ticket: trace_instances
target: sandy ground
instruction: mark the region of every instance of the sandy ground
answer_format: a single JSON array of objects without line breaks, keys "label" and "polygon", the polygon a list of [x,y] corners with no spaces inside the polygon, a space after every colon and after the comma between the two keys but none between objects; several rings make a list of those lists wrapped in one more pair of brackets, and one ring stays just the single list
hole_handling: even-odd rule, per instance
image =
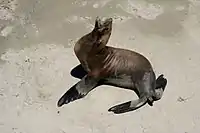
[{"label": "sandy ground", "polygon": [[[0,0],[0,110],[0,133],[200,133],[200,108],[199,104],[200,86],[200,71],[199,67],[200,63],[200,0],[104,0],[39,0]],[[107,111],[112,106],[116,104],[137,98],[134,92],[129,91],[110,86],[101,86],[93,91],[85,98],[64,106],[61,108],[56,108],[57,101],[64,92],[79,80],[70,75],[71,69],[79,63],[73,52],[73,47],[76,40],[83,35],[87,33],[93,28],[94,20],[97,15],[102,16],[114,17],[113,31],[108,45],[126,48],[134,50],[144,54],[152,63],[157,75],[162,73],[168,78],[168,84],[166,90],[162,99],[155,103],[153,107],[147,105],[135,111],[120,115],[116,115]]]}]

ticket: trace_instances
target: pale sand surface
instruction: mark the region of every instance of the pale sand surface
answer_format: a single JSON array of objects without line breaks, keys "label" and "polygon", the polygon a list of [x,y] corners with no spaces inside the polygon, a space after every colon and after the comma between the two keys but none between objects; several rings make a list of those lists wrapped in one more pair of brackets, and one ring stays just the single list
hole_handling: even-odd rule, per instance
[{"label": "pale sand surface", "polygon": [[[200,133],[200,107],[199,103],[200,99],[200,66],[200,0],[100,0],[34,0],[0,0],[0,110],[0,133]],[[79,63],[73,52],[73,46],[77,39],[89,32],[93,28],[95,17],[98,16],[108,16],[114,18],[113,31],[108,45],[125,48],[137,51],[145,55],[152,63],[156,72],[157,76],[163,73],[168,80],[168,84],[161,100],[155,103],[153,107],[147,105],[135,111],[120,115],[116,115],[107,111],[112,106],[123,102],[137,98],[136,93],[110,86],[100,86],[84,98],[60,108],[56,108],[57,101],[64,92],[79,80],[70,75],[70,70]]]}]

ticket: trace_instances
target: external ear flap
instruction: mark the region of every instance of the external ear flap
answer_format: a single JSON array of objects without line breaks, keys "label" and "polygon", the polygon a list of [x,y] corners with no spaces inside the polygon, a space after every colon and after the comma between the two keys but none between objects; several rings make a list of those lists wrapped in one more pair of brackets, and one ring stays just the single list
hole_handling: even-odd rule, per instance
[{"label": "external ear flap", "polygon": [[99,28],[101,25],[101,21],[99,17],[100,16],[97,16],[95,22],[95,28]]}]

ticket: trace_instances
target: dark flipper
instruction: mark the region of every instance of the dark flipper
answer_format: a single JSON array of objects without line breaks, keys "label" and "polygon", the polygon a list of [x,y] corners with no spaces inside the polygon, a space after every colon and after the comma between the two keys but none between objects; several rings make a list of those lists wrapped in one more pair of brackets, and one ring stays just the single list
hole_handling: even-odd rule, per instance
[{"label": "dark flipper", "polygon": [[164,91],[167,84],[167,79],[163,77],[165,76],[162,74],[156,79],[156,89],[162,88],[163,90]]},{"label": "dark flipper", "polygon": [[78,84],[76,84],[70,88],[59,100],[57,104],[58,107],[60,107],[65,104],[67,104],[72,101],[79,99],[83,97],[84,96],[80,94],[76,88],[76,85]]},{"label": "dark flipper", "polygon": [[98,82],[98,80],[88,76],[84,76],[86,77],[83,77],[83,79],[73,86],[60,98],[57,104],[58,107],[60,107],[65,104],[69,104],[68,103],[84,97],[85,96],[92,90],[97,86]]},{"label": "dark flipper", "polygon": [[86,75],[87,75],[87,73],[84,69],[80,63],[79,65],[78,65],[71,70],[71,75],[76,78],[81,79]]},{"label": "dark flipper", "polygon": [[153,97],[154,101],[156,101],[162,98],[163,94],[164,91],[167,84],[167,79],[163,77],[165,76],[162,74],[156,79],[156,81],[155,96]]},{"label": "dark flipper", "polygon": [[143,97],[145,98],[141,98],[137,100],[126,102],[112,107],[107,111],[112,112],[114,112],[116,114],[125,113],[131,111],[133,111],[141,107],[147,103],[147,98]]}]

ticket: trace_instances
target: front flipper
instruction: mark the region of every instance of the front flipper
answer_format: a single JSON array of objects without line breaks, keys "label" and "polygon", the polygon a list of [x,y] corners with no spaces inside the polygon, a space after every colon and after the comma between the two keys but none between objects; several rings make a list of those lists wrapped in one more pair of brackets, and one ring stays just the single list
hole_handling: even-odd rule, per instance
[{"label": "front flipper", "polygon": [[137,100],[126,102],[112,107],[107,111],[112,112],[116,113],[114,114],[119,114],[124,113],[135,110],[141,107],[147,103],[147,98],[143,97],[145,98],[141,98]]},{"label": "front flipper", "polygon": [[68,103],[84,97],[85,96],[98,85],[98,80],[90,76],[86,75],[83,79],[70,88],[59,100],[57,104],[58,107],[60,107],[65,104],[69,104]]},{"label": "front flipper", "polygon": [[68,104],[70,102],[81,98],[85,96],[80,94],[82,93],[79,93],[77,89],[76,88],[77,84],[76,84],[70,88],[59,100],[57,104],[58,107],[60,107],[65,104]]},{"label": "front flipper", "polygon": [[86,75],[88,74],[84,69],[80,63],[79,65],[78,65],[72,69],[70,73],[71,73],[72,76],[76,78],[81,79]]}]

